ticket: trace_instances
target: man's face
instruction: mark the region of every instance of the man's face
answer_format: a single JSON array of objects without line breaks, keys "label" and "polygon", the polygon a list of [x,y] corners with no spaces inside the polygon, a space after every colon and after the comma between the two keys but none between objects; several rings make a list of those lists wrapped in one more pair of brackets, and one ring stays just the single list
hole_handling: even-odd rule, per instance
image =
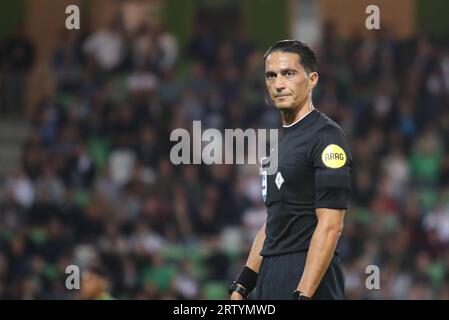
[{"label": "man's face", "polygon": [[308,76],[300,62],[300,58],[298,54],[289,52],[274,51],[268,55],[265,61],[265,79],[267,88],[271,98],[275,105],[280,111],[285,110],[293,110],[304,105],[312,90],[315,86],[318,79],[317,72],[311,72]]},{"label": "man's face", "polygon": [[105,281],[100,277],[95,274],[88,271],[85,271],[82,276],[81,290],[81,294],[83,299],[94,299],[98,297],[105,289]]}]

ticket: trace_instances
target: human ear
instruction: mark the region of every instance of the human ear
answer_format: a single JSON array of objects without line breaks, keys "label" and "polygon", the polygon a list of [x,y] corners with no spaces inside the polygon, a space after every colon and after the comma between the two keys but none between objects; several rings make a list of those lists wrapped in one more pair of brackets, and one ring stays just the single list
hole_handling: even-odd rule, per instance
[{"label": "human ear", "polygon": [[316,72],[312,72],[308,75],[309,85],[309,89],[314,89],[316,87],[318,80],[318,73]]}]

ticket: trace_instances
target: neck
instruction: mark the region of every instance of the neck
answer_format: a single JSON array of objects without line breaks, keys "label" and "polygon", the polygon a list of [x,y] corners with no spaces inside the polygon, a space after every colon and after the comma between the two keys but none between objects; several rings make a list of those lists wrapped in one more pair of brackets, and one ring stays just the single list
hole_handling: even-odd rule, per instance
[{"label": "neck", "polygon": [[289,110],[281,111],[281,117],[283,125],[284,126],[288,126],[294,123],[306,115],[311,111],[314,109],[311,99],[307,99],[305,103],[300,106],[300,107],[293,110]]}]

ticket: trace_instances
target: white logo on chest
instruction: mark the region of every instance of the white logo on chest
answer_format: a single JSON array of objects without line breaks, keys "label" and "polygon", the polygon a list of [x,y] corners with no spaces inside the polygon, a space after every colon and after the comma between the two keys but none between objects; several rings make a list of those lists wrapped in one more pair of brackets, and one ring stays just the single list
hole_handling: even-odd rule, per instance
[{"label": "white logo on chest", "polygon": [[280,189],[284,181],[284,180],[280,172],[278,172],[275,179],[276,187],[277,185],[278,189]]}]

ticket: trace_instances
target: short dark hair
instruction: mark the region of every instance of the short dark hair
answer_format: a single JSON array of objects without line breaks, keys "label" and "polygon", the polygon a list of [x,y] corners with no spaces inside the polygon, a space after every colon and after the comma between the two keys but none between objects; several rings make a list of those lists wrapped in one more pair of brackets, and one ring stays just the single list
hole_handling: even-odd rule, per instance
[{"label": "short dark hair", "polygon": [[92,263],[87,266],[86,271],[95,275],[99,277],[106,278],[108,278],[109,275],[108,272],[104,266],[105,265],[103,265],[99,263]]},{"label": "short dark hair", "polygon": [[303,67],[307,73],[313,72],[317,72],[317,58],[315,52],[306,44],[300,41],[296,40],[282,40],[278,41],[267,50],[263,57],[265,62],[268,55],[276,51],[295,53],[299,55],[300,59],[300,63]]}]

